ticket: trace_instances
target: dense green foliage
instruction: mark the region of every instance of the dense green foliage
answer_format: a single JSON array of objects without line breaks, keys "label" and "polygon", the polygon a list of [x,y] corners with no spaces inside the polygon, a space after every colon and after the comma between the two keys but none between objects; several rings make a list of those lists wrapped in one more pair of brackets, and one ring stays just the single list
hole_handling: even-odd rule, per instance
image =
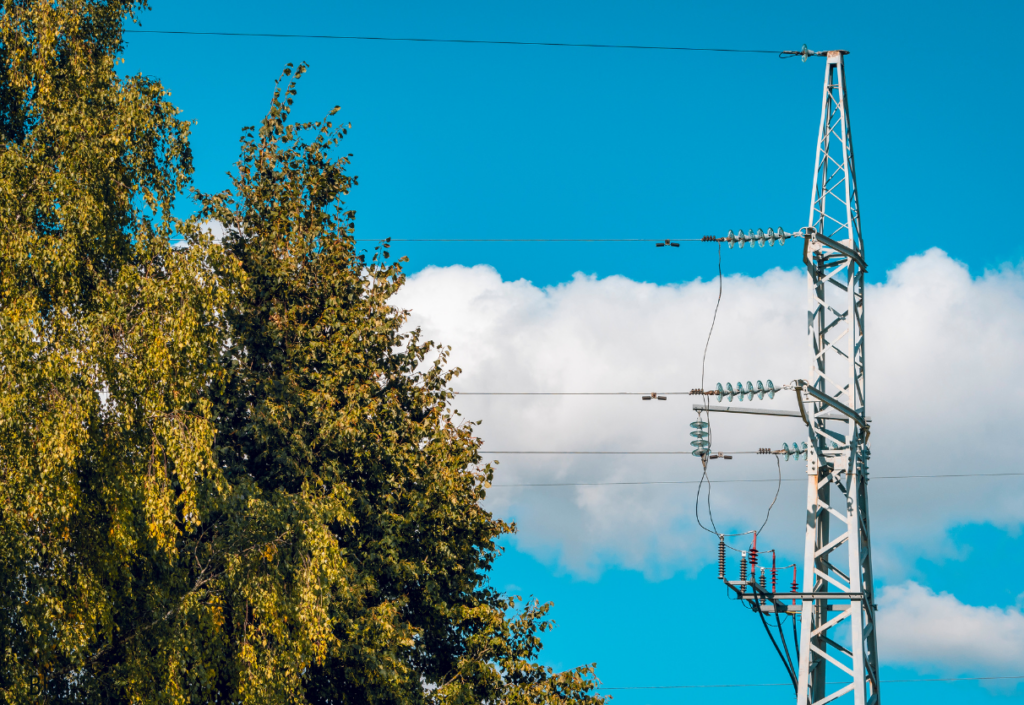
[{"label": "dense green foliage", "polygon": [[[191,176],[188,130],[158,83],[139,77],[120,79],[114,71],[123,22],[140,3],[6,0],[0,18],[0,493],[0,690],[9,703],[596,703],[589,667],[556,674],[536,663],[547,607],[497,594],[485,581],[501,535],[513,529],[479,507],[493,472],[481,463],[471,426],[453,417],[445,352],[404,327],[406,315],[387,303],[404,280],[385,243],[370,255],[357,251],[352,213],[339,201],[355,183],[336,149],[346,130],[326,121],[295,125],[288,122],[296,83],[279,88],[260,127],[247,129],[230,191],[197,196],[201,213],[188,221],[175,221],[171,208]],[[222,223],[224,242],[214,242],[201,223]]]}]

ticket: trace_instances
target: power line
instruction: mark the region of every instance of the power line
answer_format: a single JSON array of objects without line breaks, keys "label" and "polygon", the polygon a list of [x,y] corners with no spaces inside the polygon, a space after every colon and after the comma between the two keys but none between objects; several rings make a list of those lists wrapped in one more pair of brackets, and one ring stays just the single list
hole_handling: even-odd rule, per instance
[{"label": "power line", "polygon": [[[418,242],[445,243],[580,243],[665,243],[665,239],[634,239],[612,238],[569,239],[547,238],[423,238],[413,238],[407,239],[391,238],[389,242],[403,242],[414,243]],[[670,242],[702,242],[703,240],[690,238],[673,240]],[[361,242],[379,242],[382,240],[357,240]]]},{"label": "power line", "polygon": [[[295,34],[260,32],[240,32],[124,29],[125,33],[200,36],[293,39],[351,40],[366,41],[466,44],[471,45],[538,46],[549,47],[645,50],[697,52],[768,54],[796,56],[801,55],[801,51],[781,50],[718,48],[671,46],[552,42],[437,38],[393,37],[342,35]],[[807,56],[818,55],[818,52],[809,52]]]},{"label": "power line", "polygon": [[[730,688],[773,687],[792,687],[792,683],[735,684],[682,685],[656,686],[639,686],[607,687],[599,686],[597,690],[642,690],[675,689]],[[937,678],[913,679],[882,679],[882,683],[912,683],[981,681],[1000,680],[1022,680],[1024,676],[991,676],[985,677]]]},{"label": "power line", "polygon": [[[457,391],[453,394],[460,396],[637,396],[650,394],[650,392],[535,392],[465,392]],[[659,395],[669,396],[672,395],[690,395],[690,392],[658,392]]]},{"label": "power line", "polygon": [[[611,482],[575,483],[534,483],[494,484],[490,487],[557,487],[646,485],[680,485],[699,484],[700,480],[675,480],[673,481],[633,481]],[[869,476],[870,480],[916,479],[996,477],[1024,476],[1024,472],[1009,473],[943,474],[902,475],[894,476]],[[779,479],[761,479],[743,478],[741,479],[724,479],[714,480],[715,483],[777,483]],[[806,478],[783,478],[781,482],[806,482]]]},{"label": "power line", "polygon": [[752,249],[757,246],[763,247],[767,243],[772,248],[777,241],[782,247],[787,239],[804,238],[807,234],[802,230],[788,233],[780,227],[777,231],[769,227],[766,233],[763,229],[734,232],[730,229],[725,237],[707,235],[697,238],[662,239],[646,238],[389,238],[357,238],[356,242],[446,242],[455,243],[478,242],[527,243],[623,243],[656,243],[656,247],[679,247],[680,242],[719,243],[719,257],[721,254],[720,243],[728,243],[730,250],[735,243],[742,250],[745,244]]},{"label": "power line", "polygon": [[[694,455],[694,450],[672,451],[553,451],[498,451],[480,450],[480,454],[525,455]],[[775,455],[784,454],[784,451],[770,451],[770,449],[764,449],[753,451],[717,451],[708,459],[720,458],[725,455],[728,460],[734,455]]]},{"label": "power line", "polygon": [[[698,484],[700,480],[690,481],[636,481],[614,482],[576,483],[533,483],[511,484],[493,484],[492,487],[565,487],[588,486],[646,485],[667,485]],[[730,480],[717,480],[714,482],[725,483],[761,483],[768,482],[777,483],[779,479],[734,479]],[[782,479],[783,482],[801,481],[803,479]]]},{"label": "power line", "polygon": [[[507,455],[511,454],[524,455],[691,455],[692,451],[489,451],[481,450],[480,453],[485,454],[498,454]],[[749,453],[756,453],[756,450]]]},{"label": "power line", "polygon": [[[356,238],[356,242],[365,244],[370,243],[398,242],[405,243],[577,243],[656,243],[658,247],[669,245],[675,247],[682,242],[708,242],[713,240],[701,238],[666,239],[662,238]],[[185,239],[181,237],[172,239]]]},{"label": "power line", "polygon": [[[653,243],[664,243],[665,239],[637,238],[591,238],[587,239],[581,238],[568,239],[550,238],[410,238],[406,239],[398,238],[390,238],[389,242],[423,242],[464,243],[471,242],[476,243],[480,242],[503,243]],[[670,240],[672,242],[703,242],[701,239],[690,238]],[[383,242],[379,239],[364,239],[357,242]]]},{"label": "power line", "polygon": [[[355,242],[361,243],[517,243],[655,243],[657,247],[678,247],[680,242],[693,243],[722,242],[727,238],[718,238],[714,236],[705,236],[700,238],[680,238],[676,239],[654,238],[356,238]],[[798,234],[793,234],[792,237],[803,237]],[[171,239],[184,239],[183,236]]]}]

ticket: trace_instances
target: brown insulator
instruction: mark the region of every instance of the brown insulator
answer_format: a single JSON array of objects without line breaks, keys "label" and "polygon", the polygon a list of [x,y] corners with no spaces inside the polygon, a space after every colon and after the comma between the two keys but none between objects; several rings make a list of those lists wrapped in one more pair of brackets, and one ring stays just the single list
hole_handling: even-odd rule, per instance
[{"label": "brown insulator", "polygon": [[746,552],[742,550],[741,554],[740,569],[740,582],[745,584],[743,586],[743,591],[746,592],[747,570],[747,565]]},{"label": "brown insulator", "polygon": [[720,540],[718,548],[718,576],[719,580],[725,580],[726,556],[726,548],[724,540],[724,536],[720,536]]},{"label": "brown insulator", "polygon": [[[792,592],[794,593],[798,592],[798,588],[797,567],[794,563],[793,569]],[[793,602],[794,606],[797,602],[794,597]]]}]

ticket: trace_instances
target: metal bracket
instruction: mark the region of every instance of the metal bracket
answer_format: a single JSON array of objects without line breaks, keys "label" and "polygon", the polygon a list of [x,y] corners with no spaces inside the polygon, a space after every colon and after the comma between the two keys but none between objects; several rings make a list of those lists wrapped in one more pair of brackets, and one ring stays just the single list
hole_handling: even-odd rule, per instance
[{"label": "metal bracket", "polygon": [[[749,408],[730,406],[706,406],[702,404],[693,404],[693,411],[701,411],[727,413],[770,416],[776,416],[790,418],[801,418],[802,414],[798,411]],[[838,421],[849,422],[848,416],[831,415],[818,415],[817,418],[834,421]],[[866,420],[870,423],[870,417]]]},{"label": "metal bracket", "polygon": [[862,271],[867,272],[867,267],[866,262],[861,254],[849,246],[820,234],[815,234],[814,239],[828,247],[837,251],[856,262],[861,267]]},{"label": "metal bracket", "polygon": [[868,427],[865,419],[852,409],[822,392],[814,387],[803,382],[800,388],[818,401],[835,409],[851,419],[863,428]]}]

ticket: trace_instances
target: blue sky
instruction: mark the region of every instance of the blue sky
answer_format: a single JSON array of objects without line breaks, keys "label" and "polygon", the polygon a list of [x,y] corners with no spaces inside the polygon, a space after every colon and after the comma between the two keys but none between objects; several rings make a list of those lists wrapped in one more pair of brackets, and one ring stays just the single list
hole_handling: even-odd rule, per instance
[{"label": "blue sky", "polygon": [[[823,66],[821,60],[782,60],[769,55],[129,34],[125,70],[159,77],[194,126],[195,185],[206,192],[225,188],[242,126],[259,122],[284,63],[310,62],[296,102],[299,118],[318,118],[336,104],[353,127],[345,143],[361,183],[351,196],[360,238],[681,238],[725,234],[728,229],[806,226]],[[966,316],[1007,332],[1004,369],[1012,376],[1018,343],[1022,241],[1017,215],[1021,183],[1020,80],[1016,67],[1024,9],[1020,3],[676,3],[662,2],[376,3],[156,2],[142,17],[142,29],[336,34],[773,49],[845,49],[867,255],[879,300],[903,306],[911,289],[928,299],[927,275],[940,287],[965,269],[962,296],[981,308]],[[560,667],[594,660],[607,686],[782,682],[786,677],[758,623],[725,598],[706,562],[715,546],[666,508],[665,543],[637,528],[636,545],[658,545],[641,559],[630,559],[631,544],[603,551],[578,545],[571,525],[539,539],[540,518],[584,506],[579,496],[542,490],[494,505],[518,520],[521,533],[495,571],[496,585],[554,601],[558,628],[548,638],[545,659]],[[508,293],[511,281],[528,280],[506,299],[542,297],[552,311],[560,294],[587,285],[577,271],[640,297],[698,292],[683,285],[714,277],[716,262],[710,245],[667,250],[636,244],[399,244],[394,249],[410,257],[407,272],[458,278],[475,271],[477,285]],[[1020,495],[1024,479],[974,480],[961,509],[952,501],[962,486],[936,489],[935,506],[949,518],[904,541],[905,523],[872,517],[877,526],[891,527],[880,583],[902,586],[907,580],[980,609],[1019,611],[1023,508],[985,520],[986,493]],[[950,398],[969,394],[974,372],[994,350],[965,351],[949,369],[905,359],[885,373],[894,385],[924,369],[955,389],[928,429],[983,434],[1001,422],[973,428]],[[740,303],[762,291],[786,291],[798,250],[726,253],[724,267]],[[978,684],[891,684],[886,697],[966,704],[1024,700],[1024,689],[988,689]],[[734,691],[612,691],[618,703],[708,702],[741,696],[769,703],[790,701],[785,687]],[[967,661],[958,669],[924,655],[889,666],[882,646],[883,677],[894,679],[954,675],[1016,675]],[[914,437],[877,441],[915,472]],[[474,372],[469,353],[460,363],[479,389],[526,382]],[[896,416],[902,397],[879,388],[877,417]],[[500,435],[510,411],[484,405],[485,429]],[[681,414],[657,420],[666,446],[690,418]],[[913,346],[894,332],[881,333],[893,361]],[[963,470],[1014,471],[1012,453]],[[660,378],[682,389],[694,386],[692,368],[667,373]],[[991,443],[1011,446],[1019,413],[1013,405],[1001,418],[1015,421]],[[707,321],[652,318],[657,325],[706,331]],[[682,486],[661,499],[680,508],[692,505],[692,488]],[[641,380],[637,376],[593,378],[589,390]],[[625,408],[608,407],[593,422],[616,426]],[[633,464],[636,476],[669,477],[671,469]],[[598,358],[614,328],[585,342]],[[879,491],[921,493],[921,486],[878,484]],[[674,353],[655,344],[650,368]],[[591,312],[566,319],[605,321],[610,317]],[[511,479],[518,470],[510,459],[501,466]],[[588,427],[593,438],[607,434],[604,425]],[[743,314],[726,300],[725,318]],[[531,418],[544,417],[546,407],[530,407]],[[934,247],[947,259],[920,257]],[[460,339],[450,322],[446,342]],[[955,304],[938,317],[961,315]],[[482,284],[491,271],[501,285]],[[751,346],[737,330],[734,344]]]}]

